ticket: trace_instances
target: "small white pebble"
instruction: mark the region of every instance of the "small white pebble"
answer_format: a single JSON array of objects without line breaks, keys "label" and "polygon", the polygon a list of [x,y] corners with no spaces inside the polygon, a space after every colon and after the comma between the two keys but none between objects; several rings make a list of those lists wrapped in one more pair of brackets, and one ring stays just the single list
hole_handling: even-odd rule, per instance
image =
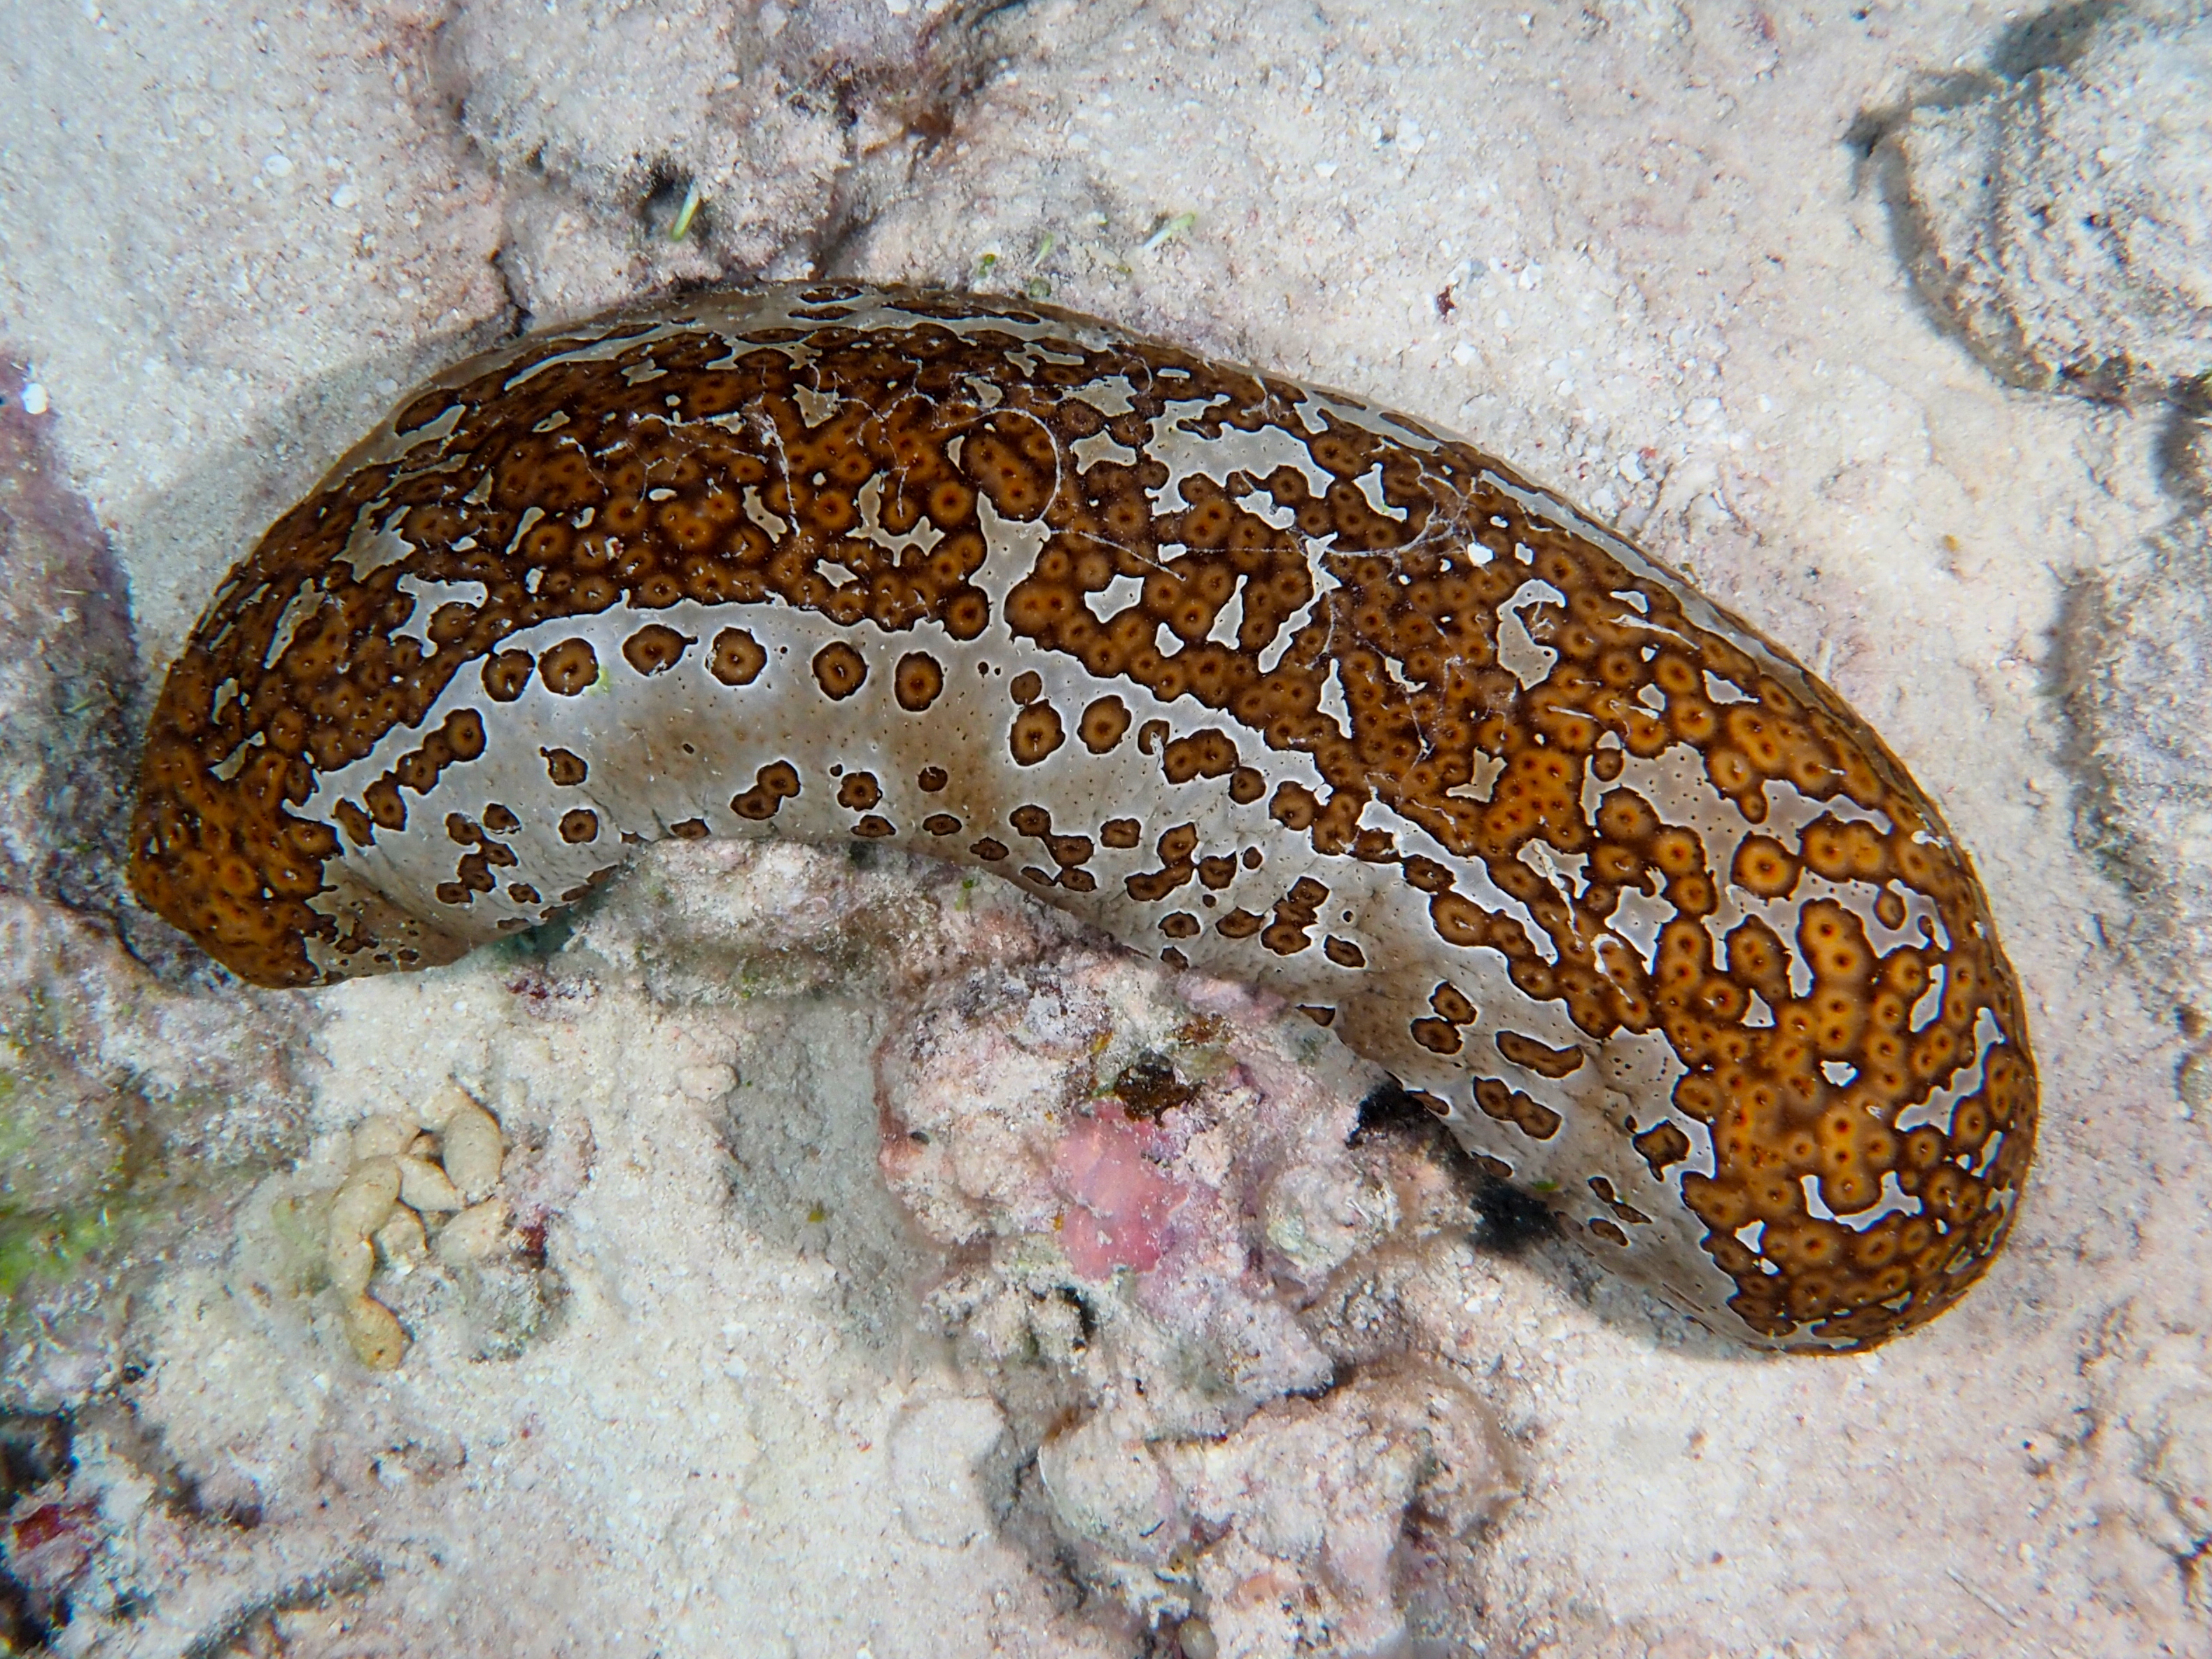
[{"label": "small white pebble", "polygon": [[410,1116],[397,1115],[377,1115],[363,1120],[353,1131],[351,1143],[353,1154],[356,1161],[401,1155],[410,1146],[419,1133],[419,1125]]},{"label": "small white pebble", "polygon": [[356,1296],[348,1303],[344,1315],[345,1334],[357,1358],[370,1370],[386,1370],[397,1369],[404,1358],[410,1342],[395,1316],[382,1304],[365,1296]]},{"label": "small white pebble", "polygon": [[503,1243],[508,1212],[505,1200],[495,1198],[460,1212],[445,1225],[437,1237],[436,1251],[441,1261],[453,1266],[483,1261],[498,1252]]},{"label": "small white pebble", "polygon": [[332,1237],[328,1243],[326,1253],[331,1282],[342,1297],[349,1300],[363,1294],[374,1268],[374,1250],[367,1238],[357,1236],[349,1239]]},{"label": "small white pebble", "polygon": [[495,1119],[471,1101],[464,1109],[456,1109],[446,1122],[442,1133],[442,1161],[446,1174],[468,1203],[478,1203],[489,1195],[499,1180],[503,1149],[502,1137]]},{"label": "small white pebble", "polygon": [[21,405],[25,413],[34,416],[45,414],[49,407],[47,392],[41,383],[31,380],[22,386],[20,395]]},{"label": "small white pebble", "polygon": [[403,1275],[422,1263],[427,1259],[428,1245],[422,1220],[416,1212],[402,1205],[394,1208],[390,1218],[375,1234],[374,1243],[378,1257]]},{"label": "small white pebble", "polygon": [[439,1213],[459,1211],[465,1207],[463,1200],[447,1172],[436,1164],[418,1158],[408,1158],[399,1160],[401,1203],[416,1212]]},{"label": "small white pebble", "polygon": [[368,1159],[356,1165],[333,1200],[328,1227],[332,1247],[368,1237],[382,1226],[399,1194],[400,1173],[398,1160],[388,1156]]},{"label": "small white pebble", "polygon": [[2185,1115],[2194,1110],[2212,1107],[2212,1055],[2199,1053],[2190,1055],[2180,1067],[2177,1084],[2178,1092],[2183,1103]]},{"label": "small white pebble", "polygon": [[340,185],[330,194],[329,200],[333,207],[342,210],[352,208],[359,199],[357,191],[352,184],[347,183]]},{"label": "small white pebble", "polygon": [[[465,1109],[482,1109],[469,1093],[456,1083],[448,1080],[438,1089],[422,1108],[420,1119],[426,1127],[441,1130],[457,1111]],[[380,382],[380,392],[386,390],[386,384]],[[396,391],[396,384],[388,389]]]},{"label": "small white pebble", "polygon": [[294,165],[289,157],[281,152],[273,152],[264,160],[263,169],[272,177],[280,179],[289,177],[294,170]]},{"label": "small white pebble", "polygon": [[1218,1641],[1206,1620],[1194,1614],[1182,1622],[1177,1630],[1177,1640],[1186,1659],[1217,1659],[1218,1650]]}]

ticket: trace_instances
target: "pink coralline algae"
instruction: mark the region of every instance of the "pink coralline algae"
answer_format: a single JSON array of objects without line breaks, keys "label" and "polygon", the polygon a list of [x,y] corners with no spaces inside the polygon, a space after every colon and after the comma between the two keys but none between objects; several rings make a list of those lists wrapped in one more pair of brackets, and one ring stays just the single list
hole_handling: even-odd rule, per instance
[{"label": "pink coralline algae", "polygon": [[1206,1188],[1164,1174],[1161,1166],[1178,1152],[1175,1136],[1160,1127],[1131,1121],[1118,1102],[1109,1101],[1090,1118],[1078,1121],[1060,1144],[1054,1169],[1054,1184],[1069,1200],[1061,1231],[1061,1245],[1076,1273],[1088,1279],[1107,1279],[1118,1267],[1145,1273],[1159,1266],[1179,1217],[1188,1206],[1207,1206],[1215,1195]]},{"label": "pink coralline algae", "polygon": [[1003,1409],[1019,1469],[1004,1501],[1003,1528],[1045,1559],[1068,1562],[1138,1627],[1196,1620],[1221,1653],[1365,1651],[1401,1638],[1423,1571],[1425,1528],[1450,1553],[1506,1493],[1486,1406],[1453,1371],[1382,1343],[1347,1358],[1327,1310],[1383,1258],[1409,1262],[1431,1246],[1464,1248],[1467,1196],[1411,1145],[1355,1135],[1365,1078],[1340,1048],[1261,993],[1192,973],[1167,987],[1135,963],[1076,946],[1017,965],[1000,962],[930,986],[877,1056],[882,1167],[893,1190],[951,1264],[927,1303]]}]

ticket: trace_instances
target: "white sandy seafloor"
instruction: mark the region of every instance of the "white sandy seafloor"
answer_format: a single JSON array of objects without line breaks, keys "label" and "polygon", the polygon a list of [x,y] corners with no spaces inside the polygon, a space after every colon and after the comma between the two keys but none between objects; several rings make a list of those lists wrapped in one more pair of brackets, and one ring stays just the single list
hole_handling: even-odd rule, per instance
[{"label": "white sandy seafloor", "polygon": [[[1827,676],[1905,758],[1972,852],[2025,989],[2045,1089],[2040,1160],[2009,1251],[1955,1312],[1869,1358],[1742,1357],[1553,1245],[1480,1249],[1448,1170],[1407,1133],[1346,1139],[1373,1073],[1295,1014],[1127,957],[1000,886],[899,860],[702,846],[649,855],[568,934],[307,998],[240,994],[111,902],[112,841],[64,851],[51,793],[0,791],[0,1074],[7,1496],[0,1644],[113,1655],[976,1655],[2119,1656],[2212,1653],[2212,1423],[2203,932],[2203,488],[2184,382],[2212,368],[2212,46],[2188,7],[1700,4],[1156,3],[355,3],[0,0],[0,430],[88,507],[127,582],[145,699],[224,569],[408,380],[463,349],[685,278],[833,273],[1024,291],[1439,420],[1618,521]],[[413,1339],[393,1372],[354,1358],[317,1241],[364,1116],[419,1111],[451,1078],[501,1120],[509,1234],[482,1260],[396,1255],[374,1285]],[[78,588],[32,592],[17,507],[7,638],[77,626]],[[19,745],[48,653],[11,648],[0,689]],[[22,1217],[64,1241],[23,1277]],[[1169,1091],[1156,1125],[1104,1098]]]}]

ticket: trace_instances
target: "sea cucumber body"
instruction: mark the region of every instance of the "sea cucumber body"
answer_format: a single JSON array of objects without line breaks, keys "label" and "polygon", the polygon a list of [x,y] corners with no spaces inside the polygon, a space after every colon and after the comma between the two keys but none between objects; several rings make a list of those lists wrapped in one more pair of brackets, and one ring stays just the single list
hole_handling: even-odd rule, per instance
[{"label": "sea cucumber body", "polygon": [[523,340],[459,365],[410,397],[228,576],[170,676],[149,740],[132,865],[139,894],[250,981],[293,986],[439,963],[552,915],[664,835],[878,840],[994,870],[1162,960],[1275,986],[1442,1114],[1489,1172],[1543,1195],[1597,1255],[1726,1334],[1761,1346],[1863,1348],[1942,1310],[1981,1273],[2008,1229],[2033,1149],[2038,1096],[2018,991],[1971,868],[1929,801],[1864,723],[1784,653],[1620,538],[1471,447],[1349,398],[1224,365],[1042,306],[837,283],[689,296]]}]

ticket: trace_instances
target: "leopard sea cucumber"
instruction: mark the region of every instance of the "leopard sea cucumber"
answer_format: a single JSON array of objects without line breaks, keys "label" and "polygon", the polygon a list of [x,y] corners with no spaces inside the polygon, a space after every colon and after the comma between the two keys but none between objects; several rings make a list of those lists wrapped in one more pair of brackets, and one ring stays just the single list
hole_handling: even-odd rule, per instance
[{"label": "leopard sea cucumber", "polygon": [[1786,653],[1626,541],[1471,446],[1351,398],[1194,356],[1049,307],[951,293],[830,283],[688,295],[519,341],[460,364],[410,396],[225,579],[166,683],[146,748],[131,868],[137,893],[247,981],[289,987],[443,963],[575,903],[647,841],[724,835],[877,841],[994,871],[1165,962],[1274,987],[1444,1117],[1485,1171],[1540,1196],[1596,1255],[1719,1331],[1759,1347],[1864,1349],[1941,1312],[1982,1273],[2011,1226],[2033,1146],[2038,1093],[2019,989],[1970,864],[1925,795],[1865,724]]}]

